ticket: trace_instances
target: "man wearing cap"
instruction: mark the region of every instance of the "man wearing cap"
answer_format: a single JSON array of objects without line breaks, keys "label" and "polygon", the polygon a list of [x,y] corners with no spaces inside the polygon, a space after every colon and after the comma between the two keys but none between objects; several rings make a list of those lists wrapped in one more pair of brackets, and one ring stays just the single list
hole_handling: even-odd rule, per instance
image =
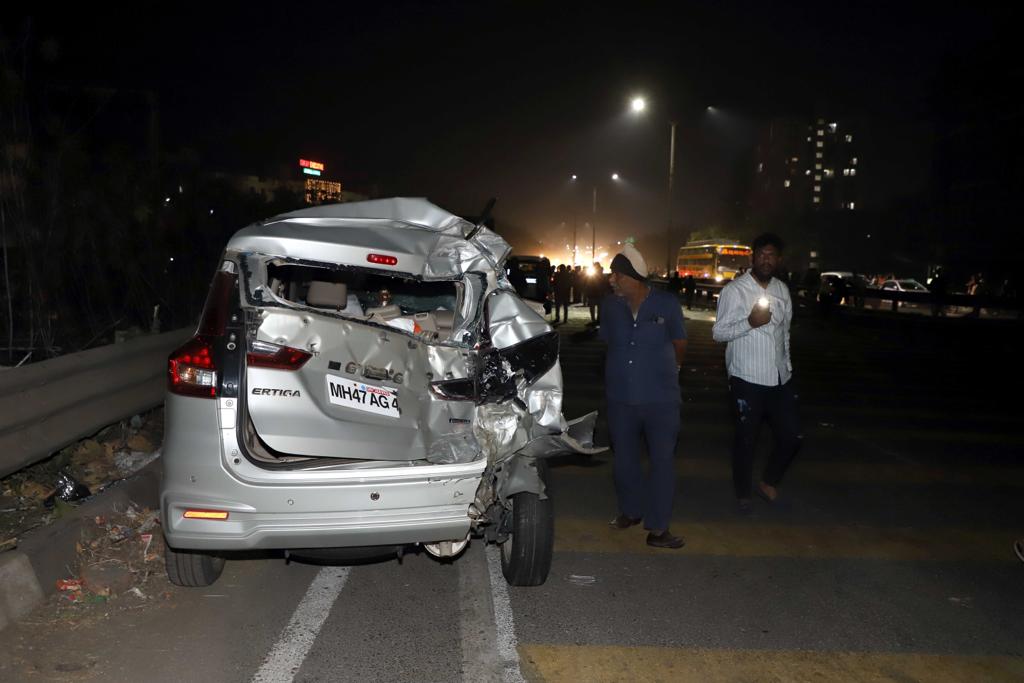
[{"label": "man wearing cap", "polygon": [[[680,426],[680,394],[678,375],[686,349],[686,334],[679,301],[670,293],[652,288],[647,281],[648,270],[642,256],[630,243],[611,262],[610,284],[614,292],[602,301],[599,335],[607,344],[606,371],[607,414],[614,456],[614,476],[619,512],[610,525],[617,529],[625,529],[643,522],[648,533],[646,544],[660,548],[681,548],[685,541],[669,532],[675,485],[674,461],[676,444]],[[644,477],[641,465],[642,445],[645,441],[650,465],[648,475]]]},{"label": "man wearing cap", "polygon": [[[776,500],[780,483],[801,442],[796,396],[792,381],[792,366],[790,358],[790,328],[793,312],[788,286],[774,276],[781,260],[783,244],[778,236],[766,232],[754,240],[751,269],[728,284],[721,293],[712,335],[717,342],[727,342],[725,357],[730,391],[736,407],[735,437],[732,455],[733,483],[740,513],[746,515],[751,513],[750,499],[753,492],[771,504]],[[756,489],[753,485],[753,461],[758,430],[764,417],[770,422],[775,438],[775,446]]]}]

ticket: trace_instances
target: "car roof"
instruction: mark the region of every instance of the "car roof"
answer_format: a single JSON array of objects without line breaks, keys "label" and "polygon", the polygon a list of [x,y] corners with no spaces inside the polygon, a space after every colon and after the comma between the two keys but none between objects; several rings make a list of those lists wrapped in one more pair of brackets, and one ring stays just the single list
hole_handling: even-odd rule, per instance
[{"label": "car roof", "polygon": [[499,235],[483,227],[468,241],[465,236],[473,230],[473,224],[421,198],[390,198],[357,202],[315,206],[287,213],[247,226],[233,235],[226,248],[231,251],[259,253],[285,258],[339,263],[365,266],[367,253],[376,252],[397,256],[399,260],[397,271],[427,277],[452,277],[474,268],[488,269],[488,263],[501,264],[511,248]]}]

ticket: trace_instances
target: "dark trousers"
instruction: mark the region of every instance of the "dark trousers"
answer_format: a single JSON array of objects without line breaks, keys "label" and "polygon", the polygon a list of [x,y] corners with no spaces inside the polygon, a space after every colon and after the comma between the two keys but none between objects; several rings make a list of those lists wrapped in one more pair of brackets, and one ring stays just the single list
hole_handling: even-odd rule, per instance
[{"label": "dark trousers", "polygon": [[[608,401],[607,416],[614,457],[613,472],[620,513],[633,518],[643,518],[645,529],[660,531],[668,529],[671,518],[675,485],[674,460],[680,425],[680,406],[676,402],[633,405]],[[646,442],[649,468],[645,479],[641,462],[644,442]]]},{"label": "dark trousers", "polygon": [[555,303],[555,321],[558,322],[560,318],[567,322],[568,320],[568,313],[569,303],[567,299],[562,299],[556,298]]},{"label": "dark trousers", "polygon": [[771,425],[775,440],[774,449],[765,467],[761,480],[771,486],[778,486],[797,451],[802,441],[799,422],[797,397],[792,380],[783,385],[767,386],[751,383],[735,377],[729,379],[730,390],[734,405],[736,419],[732,463],[734,490],[738,499],[750,499],[753,489],[752,472],[756,444],[762,420],[766,418]]}]

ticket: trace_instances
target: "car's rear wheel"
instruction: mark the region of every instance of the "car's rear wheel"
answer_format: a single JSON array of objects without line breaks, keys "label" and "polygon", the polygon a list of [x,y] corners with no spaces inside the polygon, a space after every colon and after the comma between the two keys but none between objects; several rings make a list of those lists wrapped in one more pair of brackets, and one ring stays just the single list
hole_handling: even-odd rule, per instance
[{"label": "car's rear wheel", "polygon": [[542,499],[537,494],[523,492],[512,496],[512,520],[510,537],[501,545],[501,563],[503,575],[509,584],[515,586],[536,586],[544,583],[549,573],[553,555],[554,527],[554,514],[553,503],[550,497]]},{"label": "car's rear wheel", "polygon": [[176,550],[165,542],[165,566],[167,575],[170,582],[178,586],[189,587],[203,587],[211,585],[220,577],[225,565],[225,559],[204,553]]}]

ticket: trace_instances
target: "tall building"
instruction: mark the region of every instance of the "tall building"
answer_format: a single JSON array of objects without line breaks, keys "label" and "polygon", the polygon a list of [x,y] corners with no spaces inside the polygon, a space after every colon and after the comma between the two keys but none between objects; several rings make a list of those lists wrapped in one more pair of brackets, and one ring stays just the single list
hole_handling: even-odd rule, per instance
[{"label": "tall building", "polygon": [[753,205],[754,210],[774,215],[781,213],[803,213],[809,211],[853,211],[864,208],[861,200],[860,181],[862,174],[862,162],[858,152],[858,138],[853,122],[817,117],[810,121],[794,119],[779,119],[771,121],[763,130],[757,147]]}]

